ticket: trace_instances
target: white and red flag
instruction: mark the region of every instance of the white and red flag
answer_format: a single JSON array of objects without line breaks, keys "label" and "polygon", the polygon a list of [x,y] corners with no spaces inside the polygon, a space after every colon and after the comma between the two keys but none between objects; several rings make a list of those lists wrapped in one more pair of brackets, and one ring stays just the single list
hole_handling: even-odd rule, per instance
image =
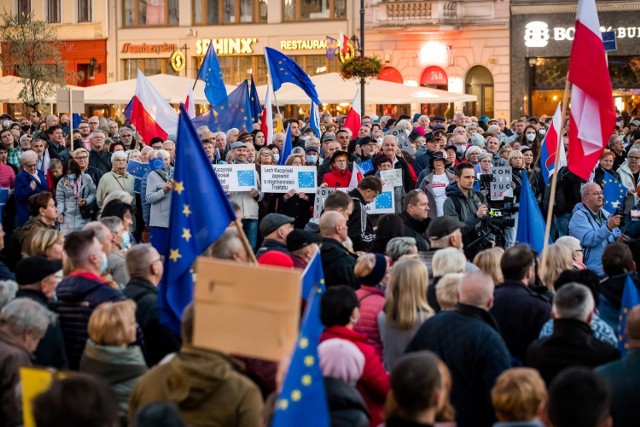
[{"label": "white and red flag", "polygon": [[598,161],[615,127],[616,116],[612,93],[612,88],[596,7],[595,0],[579,0],[578,4],[574,39],[570,58],[568,79],[572,84],[569,136],[568,167],[570,171],[586,180]]},{"label": "white and red flag", "polygon": [[137,131],[143,138],[146,144],[154,137],[160,137],[165,141],[169,134],[176,134],[178,122],[178,114],[171,106],[157,91],[140,70],[138,70],[136,88],[132,103],[131,123],[135,125]]},{"label": "white and red flag", "polygon": [[356,139],[361,126],[361,114],[360,89],[358,89],[345,119],[344,127],[350,129],[352,134],[352,138]]},{"label": "white and red flag", "polygon": [[273,119],[273,114],[271,100],[271,89],[270,85],[267,85],[267,94],[266,92],[264,107],[262,111],[260,128],[264,135],[266,142],[265,146],[272,143],[274,138]]},{"label": "white and red flag", "polygon": [[364,174],[362,170],[356,162],[354,161],[352,164],[352,174],[349,185],[348,190],[349,191],[353,190],[353,189],[357,188],[358,185],[360,181],[362,181]]},{"label": "white and red flag", "polygon": [[341,32],[339,34],[339,40],[341,51],[343,54],[348,52],[348,48],[349,40],[348,36]]},{"label": "white and red flag", "polygon": [[[550,176],[562,167],[567,165],[566,153],[562,142],[558,145],[559,134],[562,129],[561,120],[561,103],[558,103],[558,105],[549,128],[541,145],[540,156],[540,161],[541,171],[545,184],[547,184]],[[556,168],[556,153],[559,145],[560,151],[559,164]]]},{"label": "white and red flag", "polygon": [[188,93],[184,105],[185,103],[185,108],[187,112],[190,119],[194,119],[196,116],[195,103],[193,93],[193,89],[192,85],[189,85],[188,89]]}]

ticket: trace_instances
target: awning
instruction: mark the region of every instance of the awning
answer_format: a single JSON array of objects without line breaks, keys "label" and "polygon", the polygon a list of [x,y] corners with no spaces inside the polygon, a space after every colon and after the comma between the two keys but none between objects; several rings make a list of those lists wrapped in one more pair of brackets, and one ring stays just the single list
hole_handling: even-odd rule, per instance
[{"label": "awning", "polygon": [[[17,97],[24,86],[20,81],[19,83],[20,78],[16,76],[4,76],[0,78],[0,103],[22,103],[23,101]],[[55,103],[57,102],[55,90],[53,95],[45,100],[45,104]],[[83,87],[69,85],[65,86],[74,90],[83,90]]]}]

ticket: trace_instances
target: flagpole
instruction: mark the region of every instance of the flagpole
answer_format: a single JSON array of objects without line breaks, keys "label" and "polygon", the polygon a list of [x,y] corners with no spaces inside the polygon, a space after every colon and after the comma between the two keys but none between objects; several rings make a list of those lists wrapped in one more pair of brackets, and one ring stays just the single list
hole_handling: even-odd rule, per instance
[{"label": "flagpole", "polygon": [[[276,107],[278,118],[282,123],[284,130],[284,121],[281,113],[279,107],[275,91],[273,88],[272,78],[270,68],[269,59],[265,49],[265,58],[267,71],[268,83],[267,89],[268,91],[270,87],[273,95]],[[275,128],[274,130],[274,136],[275,134]],[[274,143],[271,140],[270,143]]]},{"label": "flagpole", "polygon": [[236,218],[234,223],[238,232],[238,235],[243,244],[244,247],[248,255],[249,259],[252,264],[257,264],[257,260],[250,244],[245,233],[240,219]]},{"label": "flagpole", "polygon": [[543,256],[541,261],[541,265],[545,265],[547,254],[545,250],[549,244],[551,224],[553,217],[553,210],[555,201],[555,197],[557,185],[557,178],[560,167],[560,158],[562,139],[563,132],[568,103],[568,97],[570,85],[571,84],[568,78],[569,74],[567,74],[561,113],[560,129],[558,129],[558,137],[555,155],[554,168],[554,172],[552,178],[552,182],[548,204],[544,241]]}]

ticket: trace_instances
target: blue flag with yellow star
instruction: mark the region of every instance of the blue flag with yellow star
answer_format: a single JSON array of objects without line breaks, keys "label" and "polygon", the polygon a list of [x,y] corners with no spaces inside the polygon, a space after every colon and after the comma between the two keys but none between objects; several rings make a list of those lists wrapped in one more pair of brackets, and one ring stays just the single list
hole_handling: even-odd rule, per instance
[{"label": "blue flag with yellow star", "polygon": [[619,321],[617,330],[618,334],[618,348],[622,357],[628,352],[627,345],[628,338],[626,332],[626,327],[627,315],[632,308],[640,303],[640,293],[630,274],[627,276],[622,297],[621,307],[619,317]]},{"label": "blue flag with yellow star", "polygon": [[538,205],[527,175],[523,169],[522,174],[522,184],[520,194],[518,222],[516,233],[516,241],[519,243],[525,243],[540,254],[544,247],[545,221]]},{"label": "blue flag with yellow star", "polygon": [[253,123],[257,123],[261,115],[262,111],[261,105],[257,90],[254,79],[253,74],[251,74],[251,82],[249,98],[250,98],[250,109],[253,121]]},{"label": "blue flag with yellow star", "polygon": [[232,128],[243,130],[251,131],[253,125],[249,95],[248,82],[245,80],[235,89],[221,102],[215,105],[211,105],[210,110],[192,120],[195,127],[206,126],[213,132],[221,131],[225,132]]},{"label": "blue flag with yellow star", "polygon": [[627,192],[627,188],[612,175],[605,171],[603,179],[603,183],[604,203],[603,207],[608,213],[615,214],[616,210],[623,205]]},{"label": "blue flag with yellow star", "polygon": [[273,89],[275,92],[286,82],[291,83],[301,88],[309,97],[314,102],[319,105],[321,104],[316,89],[315,85],[308,75],[293,59],[278,51],[269,47],[265,47],[265,54],[269,68]]},{"label": "blue flag with yellow star", "polygon": [[[308,302],[298,341],[293,353],[287,374],[277,400],[273,419],[272,427],[286,427],[303,425],[307,427],[330,427],[330,421],[327,401],[322,372],[319,364],[318,345],[323,328],[320,318],[320,301],[325,289],[321,261],[318,250],[303,275],[303,290],[307,280],[314,284],[308,297]],[[320,268],[314,267],[315,262]]]},{"label": "blue flag with yellow star", "polygon": [[315,136],[319,138],[321,136],[320,125],[320,118],[319,107],[316,103],[312,102],[311,104],[310,113],[309,126],[313,131]]},{"label": "blue flag with yellow star", "polygon": [[181,104],[178,124],[175,167],[171,197],[169,232],[169,256],[165,258],[163,280],[159,288],[158,306],[161,314],[160,322],[178,334],[180,331],[180,320],[184,309],[193,299],[192,265],[198,256],[218,238],[235,218],[235,213],[213,169],[183,104]]},{"label": "blue flag with yellow star", "polygon": [[287,129],[286,134],[285,141],[283,144],[278,163],[280,165],[285,165],[285,163],[287,159],[291,154],[292,150],[292,141],[290,129],[290,125]]},{"label": "blue flag with yellow star", "polygon": [[213,47],[213,43],[210,43],[197,76],[196,80],[201,78],[205,83],[205,87],[204,92],[207,99],[211,105],[215,105],[221,103],[227,98],[227,94],[222,73],[215,50]]}]

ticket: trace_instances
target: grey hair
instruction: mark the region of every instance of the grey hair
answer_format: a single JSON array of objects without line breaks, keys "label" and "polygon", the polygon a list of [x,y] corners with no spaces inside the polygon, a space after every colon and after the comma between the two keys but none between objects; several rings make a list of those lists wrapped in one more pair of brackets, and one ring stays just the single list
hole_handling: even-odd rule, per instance
[{"label": "grey hair", "polygon": [[6,305],[15,298],[18,287],[17,283],[12,280],[2,280],[0,283],[0,309]]},{"label": "grey hair", "polygon": [[239,237],[236,229],[231,227],[226,229],[220,237],[210,246],[210,256],[220,259],[227,260],[232,260],[234,254],[240,253],[245,250],[242,242]]},{"label": "grey hair", "polygon": [[573,236],[562,236],[555,241],[556,244],[559,244],[567,247],[568,248],[573,252],[575,252],[581,249],[580,240]]},{"label": "grey hair", "polygon": [[383,139],[383,144],[388,140],[393,140],[398,146],[398,138],[396,136],[389,134],[390,135],[386,135]]},{"label": "grey hair", "polygon": [[97,240],[102,244],[107,240],[107,235],[106,230],[110,231],[106,225],[99,221],[91,221],[86,224],[83,228],[83,230],[89,230],[93,231]]},{"label": "grey hair", "polygon": [[593,295],[588,287],[579,283],[573,282],[564,285],[558,290],[554,299],[553,305],[556,316],[562,319],[570,319],[586,321],[589,315],[593,312],[595,305]]},{"label": "grey hair", "polygon": [[412,130],[412,125],[410,121],[406,119],[405,119],[398,121],[396,124],[396,128],[401,128],[405,130]]},{"label": "grey hair", "polygon": [[464,276],[463,273],[447,273],[436,283],[436,298],[441,307],[445,308],[452,307],[456,304],[458,297],[458,287]]},{"label": "grey hair", "polygon": [[38,155],[33,151],[29,150],[22,153],[22,154],[19,161],[20,165],[23,166],[27,163],[31,161],[37,161],[38,157]]},{"label": "grey hair", "polygon": [[240,131],[236,128],[233,128],[229,129],[226,133],[226,134],[227,140],[233,131],[238,132]]},{"label": "grey hair", "polygon": [[486,158],[491,158],[489,159],[493,160],[493,155],[487,152],[482,152],[479,157],[479,161],[481,161],[485,159]]},{"label": "grey hair", "polygon": [[113,153],[111,157],[111,161],[113,164],[115,160],[119,158],[124,158],[126,161],[127,157],[127,153],[124,151],[123,150],[114,152]]},{"label": "grey hair", "polygon": [[464,271],[466,259],[462,251],[454,247],[450,247],[437,250],[434,255],[432,261],[432,268],[434,277],[441,277],[449,273],[459,273]]},{"label": "grey hair", "polygon": [[32,330],[35,335],[43,336],[49,325],[56,321],[57,316],[43,305],[30,298],[21,297],[15,299],[5,306],[0,313],[0,325],[7,325],[13,334],[20,335]]},{"label": "grey hair", "polygon": [[[581,198],[584,198],[587,194],[589,190],[589,186],[590,184],[594,184],[598,185],[597,183],[593,182],[588,182],[580,185],[580,192]],[[640,146],[639,149],[640,151]]]},{"label": "grey hair", "polygon": [[121,219],[115,216],[109,216],[107,217],[102,217],[100,218],[100,222],[106,226],[114,235],[118,233],[118,229],[123,223]]},{"label": "grey hair", "polygon": [[415,238],[411,237],[395,237],[390,240],[387,244],[385,249],[386,255],[390,257],[394,263],[400,258],[405,255],[412,254],[417,246]]},{"label": "grey hair", "polygon": [[305,149],[301,147],[294,147],[291,152],[292,155],[305,155]]},{"label": "grey hair", "polygon": [[108,194],[105,198],[103,202],[103,206],[106,206],[110,201],[115,200],[119,200],[127,204],[132,204],[133,200],[133,196],[127,192],[126,191],[118,190],[119,191],[114,191]]},{"label": "grey hair", "polygon": [[627,153],[627,157],[628,156],[633,153],[639,153],[640,155],[640,146],[636,145],[633,145],[629,150]]},{"label": "grey hair", "polygon": [[170,154],[167,150],[163,149],[158,149],[160,150],[156,150],[154,154],[154,158],[158,158],[161,157],[169,159],[171,155]]},{"label": "grey hair", "polygon": [[154,249],[151,244],[135,244],[126,252],[126,261],[127,269],[131,277],[144,277],[148,274],[150,265],[154,261],[151,256],[152,256]]}]

